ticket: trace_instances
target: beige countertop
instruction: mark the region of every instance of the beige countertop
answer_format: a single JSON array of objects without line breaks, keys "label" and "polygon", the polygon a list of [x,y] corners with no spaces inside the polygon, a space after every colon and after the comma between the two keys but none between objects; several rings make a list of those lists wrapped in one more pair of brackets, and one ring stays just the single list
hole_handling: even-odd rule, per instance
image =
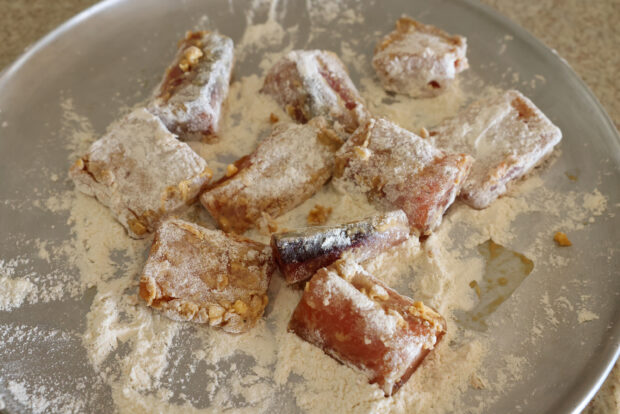
[{"label": "beige countertop", "polygon": [[[620,130],[620,77],[616,73],[620,68],[620,0],[529,0],[525,1],[503,0],[481,0],[519,24],[552,48],[569,63],[596,95],[616,125]],[[30,45],[63,22],[96,2],[95,0],[0,0],[0,71],[17,58]],[[589,413],[620,413],[620,366],[617,364],[602,389],[584,412]]]}]

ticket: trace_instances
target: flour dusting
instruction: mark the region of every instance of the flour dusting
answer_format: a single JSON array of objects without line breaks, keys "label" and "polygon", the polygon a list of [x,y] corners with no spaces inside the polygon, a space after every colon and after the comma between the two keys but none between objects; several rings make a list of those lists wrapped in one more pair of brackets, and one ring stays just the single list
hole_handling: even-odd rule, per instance
[{"label": "flour dusting", "polygon": [[[0,311],[9,311],[22,305],[27,295],[34,289],[34,285],[26,278],[10,278],[8,272],[12,273],[13,268],[6,265],[3,260],[0,260]],[[3,275],[3,273],[7,273],[7,275]]]},{"label": "flour dusting", "polygon": [[[471,283],[480,283],[486,262],[476,249],[489,240],[520,252],[535,263],[534,282],[539,281],[549,269],[570,268],[578,259],[558,248],[551,239],[555,230],[571,231],[576,242],[589,225],[610,215],[607,196],[597,189],[585,191],[555,189],[545,183],[545,175],[554,167],[553,160],[512,186],[508,193],[483,210],[474,210],[459,201],[450,207],[438,229],[423,242],[415,238],[362,264],[366,269],[403,294],[434,307],[448,320],[447,336],[396,394],[386,399],[379,387],[286,330],[288,322],[301,296],[301,290],[287,286],[280,274],[274,274],[268,293],[270,300],[263,319],[246,334],[232,335],[200,325],[172,321],[147,307],[138,296],[138,281],[152,240],[132,240],[110,212],[93,198],[77,192],[68,181],[64,188],[36,201],[43,212],[65,221],[69,233],[63,240],[41,237],[32,241],[33,257],[0,258],[0,311],[17,311],[25,303],[37,304],[65,300],[78,301],[88,296],[88,310],[77,333],[66,327],[47,332],[31,326],[0,323],[1,352],[7,352],[13,342],[32,346],[41,341],[69,341],[75,336],[98,386],[109,394],[110,410],[125,413],[295,412],[318,413],[330,412],[405,413],[484,412],[491,400],[484,400],[482,392],[492,390],[501,395],[516,381],[526,381],[530,362],[525,357],[511,353],[500,355],[502,367],[491,373],[484,369],[486,361],[496,356],[488,333],[468,329],[458,321],[458,313],[470,310],[479,302]],[[310,42],[326,30],[321,26],[303,38],[301,28],[282,26],[285,2],[253,0],[245,15],[247,27],[236,46],[236,66],[259,55],[256,73],[233,77],[216,141],[188,143],[213,168],[216,180],[224,175],[228,164],[253,151],[272,129],[272,113],[281,123],[292,120],[270,96],[259,93],[266,69],[301,41]],[[500,93],[498,87],[487,85],[473,69],[435,98],[416,100],[384,92],[371,70],[370,57],[359,51],[360,42],[341,36],[341,59],[361,78],[357,85],[371,113],[388,118],[417,134],[423,128],[433,126],[454,115],[473,99]],[[42,383],[8,374],[0,366],[0,384],[7,392],[0,396],[0,409],[13,402],[33,413],[88,411],[93,403],[80,392],[66,394],[52,381]],[[306,226],[309,212],[316,204],[332,209],[326,224],[333,225],[366,217],[378,211],[363,197],[341,193],[329,182],[310,199],[273,221],[280,232]],[[547,331],[567,322],[561,316],[568,314],[581,325],[603,317],[587,309],[587,300],[571,301],[565,287],[540,293],[535,313],[526,316],[533,330],[522,340],[534,348]],[[60,103],[67,167],[104,131],[96,132],[85,108],[77,108],[70,92],[64,91]],[[335,1],[309,0],[307,4],[310,21],[354,27],[365,22],[357,7],[348,10]],[[214,229],[214,222],[200,205],[194,205],[181,217]],[[268,244],[270,235],[263,227],[248,231],[245,236]],[[45,275],[32,272],[34,260],[51,268]],[[490,330],[507,321],[505,314],[489,320]],[[524,221],[542,217],[535,228],[522,229]],[[63,182],[57,174],[50,174],[49,184]],[[473,392],[478,405],[472,407],[466,396]],[[500,56],[510,46],[504,41],[499,50]],[[521,304],[518,289],[511,300]],[[200,18],[201,24],[209,24],[209,18]]]}]

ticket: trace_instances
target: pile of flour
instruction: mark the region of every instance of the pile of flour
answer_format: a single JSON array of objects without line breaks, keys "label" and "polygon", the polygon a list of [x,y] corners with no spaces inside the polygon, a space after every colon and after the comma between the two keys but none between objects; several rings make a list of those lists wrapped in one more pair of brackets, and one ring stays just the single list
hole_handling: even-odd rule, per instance
[{"label": "pile of flour", "polygon": [[[477,299],[468,283],[481,278],[485,262],[475,248],[489,239],[506,246],[514,244],[518,219],[534,212],[550,216],[549,228],[538,228],[532,244],[523,253],[535,263],[548,262],[559,268],[570,265],[570,259],[556,250],[551,238],[555,228],[570,233],[607,212],[607,198],[595,189],[587,193],[553,191],[539,176],[553,165],[553,159],[540,170],[513,186],[511,192],[480,212],[458,202],[449,209],[440,228],[421,244],[416,238],[371,260],[365,267],[399,291],[438,309],[448,319],[448,334],[397,394],[387,399],[377,386],[368,384],[364,376],[340,364],[285,329],[302,292],[287,286],[276,273],[269,291],[270,302],[264,319],[247,334],[231,335],[202,326],[171,321],[146,307],[137,294],[137,285],[150,241],[130,239],[105,207],[92,198],[79,193],[67,182],[67,190],[36,201],[49,213],[68,216],[69,240],[36,240],[38,259],[52,264],[68,263],[75,272],[40,275],[17,270],[28,268],[29,257],[0,260],[0,311],[18,311],[23,303],[35,304],[70,298],[77,299],[96,289],[79,338],[91,368],[119,412],[220,412],[235,408],[234,412],[311,412],[435,413],[461,410],[484,411],[484,401],[473,409],[462,397],[470,389],[503,390],[512,380],[521,378],[525,364],[518,356],[505,355],[505,368],[491,381],[481,367],[490,345],[486,335],[465,330],[455,322],[453,311],[473,308]],[[217,177],[223,175],[227,164],[252,151],[271,129],[270,114],[275,114],[282,122],[290,119],[272,99],[259,93],[264,73],[278,57],[292,49],[299,34],[297,26],[284,27],[278,23],[279,3],[254,0],[247,16],[248,26],[235,51],[238,61],[264,47],[266,51],[258,65],[262,72],[238,78],[231,85],[221,125],[220,140],[209,144],[192,142],[191,147],[208,162]],[[415,133],[455,114],[470,100],[499,92],[470,70],[444,94],[432,99],[417,100],[385,93],[373,75],[369,56],[356,52],[362,39],[341,38],[341,58],[351,71],[371,113],[386,117]],[[305,226],[309,211],[317,204],[333,209],[326,224],[336,224],[370,215],[377,211],[363,199],[338,193],[329,183],[311,199],[276,220],[279,230]],[[8,397],[33,412],[84,411],[92,401],[58,391],[54,383],[33,386],[18,374],[9,381],[5,396],[0,395],[0,409]],[[75,106],[69,94],[61,100],[68,166],[98,138],[89,119]],[[353,26],[365,20],[358,9],[341,10],[336,2],[311,0],[311,19]],[[3,334],[24,344],[64,336],[63,330],[35,331],[23,326],[9,325]],[[213,229],[214,222],[200,206],[195,206],[183,216]],[[547,303],[547,316],[532,329],[532,338],[555,323],[554,304]],[[588,309],[586,302],[572,304],[581,323],[599,317]],[[247,236],[266,243],[270,239],[264,230],[250,230]],[[267,10],[266,20],[258,21],[259,10]],[[322,34],[319,28],[309,38]]]}]

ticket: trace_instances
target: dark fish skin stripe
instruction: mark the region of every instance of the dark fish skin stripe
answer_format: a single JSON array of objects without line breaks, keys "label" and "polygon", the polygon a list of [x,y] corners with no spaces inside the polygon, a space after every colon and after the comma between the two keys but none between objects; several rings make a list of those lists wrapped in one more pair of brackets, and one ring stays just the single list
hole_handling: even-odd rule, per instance
[{"label": "dark fish skin stripe", "polygon": [[[363,221],[354,223],[344,224],[337,227],[329,226],[318,226],[274,235],[275,242],[280,254],[280,260],[284,263],[294,263],[303,262],[335,251],[340,252],[348,248],[355,247],[376,233],[376,229],[372,222],[366,221]],[[332,238],[338,242],[326,246],[325,242]]]},{"label": "dark fish skin stripe", "polygon": [[340,258],[347,251],[352,251],[355,260],[363,261],[369,258],[370,254],[377,254],[406,240],[409,234],[408,219],[404,212],[399,210],[373,216],[357,221],[334,226],[318,226],[287,232],[273,234],[271,242],[274,257],[283,275],[289,284],[296,283],[308,279],[319,269],[329,265]]}]

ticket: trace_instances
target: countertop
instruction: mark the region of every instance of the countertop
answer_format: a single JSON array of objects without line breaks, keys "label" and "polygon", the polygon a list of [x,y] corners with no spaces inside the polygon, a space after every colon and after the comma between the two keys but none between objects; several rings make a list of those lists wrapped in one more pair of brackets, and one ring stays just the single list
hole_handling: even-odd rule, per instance
[{"label": "countertop", "polygon": [[[486,4],[515,21],[553,49],[569,63],[596,95],[618,129],[620,129],[620,77],[617,73],[620,68],[620,0],[529,0],[525,1],[503,0],[481,0]],[[0,0],[0,70],[4,69],[31,45],[47,33],[74,15],[95,3],[95,0]],[[584,413],[620,413],[620,363],[616,365],[610,376]]]}]

